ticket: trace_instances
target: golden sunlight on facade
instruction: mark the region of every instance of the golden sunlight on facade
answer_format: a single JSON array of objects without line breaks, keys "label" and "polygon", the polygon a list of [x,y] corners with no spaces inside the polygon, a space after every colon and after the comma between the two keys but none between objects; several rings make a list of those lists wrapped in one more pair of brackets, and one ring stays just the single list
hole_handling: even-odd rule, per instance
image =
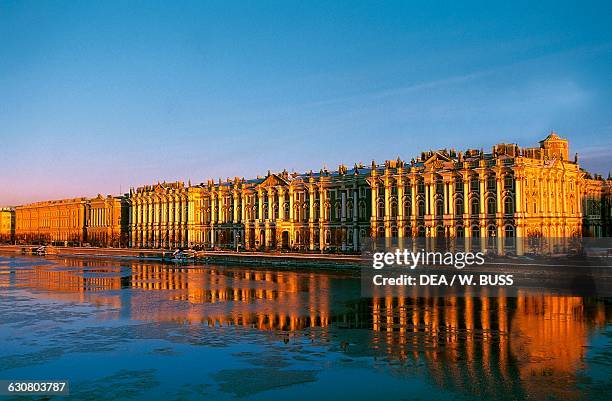
[{"label": "golden sunlight on facade", "polygon": [[123,197],[101,197],[42,202],[15,208],[14,240],[20,243],[68,243],[74,245],[88,243],[104,246],[128,246],[138,248],[219,248],[257,250],[281,250],[331,252],[357,252],[366,238],[412,238],[416,237],[477,238],[612,236],[612,179],[592,175],[580,168],[577,155],[570,158],[568,141],[553,132],[534,148],[521,148],[514,144],[497,144],[489,154],[479,149],[428,151],[409,161],[398,159],[369,165],[339,166],[337,170],[322,169],[317,172],[295,173],[284,171],[250,179],[238,178],[186,185],[182,182],[160,183],[133,189]]}]

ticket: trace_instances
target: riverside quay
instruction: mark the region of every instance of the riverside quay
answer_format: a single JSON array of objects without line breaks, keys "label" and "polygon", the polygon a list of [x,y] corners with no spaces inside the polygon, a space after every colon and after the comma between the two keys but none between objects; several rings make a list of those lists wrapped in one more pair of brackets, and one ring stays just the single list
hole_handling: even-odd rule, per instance
[{"label": "riverside quay", "polygon": [[497,144],[489,153],[479,149],[427,151],[409,161],[398,159],[369,165],[355,164],[352,168],[342,165],[332,171],[325,168],[315,172],[297,173],[284,171],[250,179],[238,178],[186,185],[182,182],[160,183],[131,189],[123,196],[103,196],[49,201],[0,209],[0,242],[112,246],[125,246],[137,248],[224,248],[254,250],[280,250],[332,252],[356,252],[366,238],[415,237],[478,238],[612,236],[612,179],[590,174],[579,166],[577,155],[569,157],[569,142],[553,132],[535,147],[522,148],[514,144]]}]

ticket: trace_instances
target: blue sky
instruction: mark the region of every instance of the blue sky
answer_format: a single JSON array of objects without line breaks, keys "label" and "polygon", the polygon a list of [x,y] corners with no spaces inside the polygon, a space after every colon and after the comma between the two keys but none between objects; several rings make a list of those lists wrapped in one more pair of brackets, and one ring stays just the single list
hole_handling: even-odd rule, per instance
[{"label": "blue sky", "polygon": [[237,176],[250,177],[285,168],[298,171],[395,158],[411,159],[427,149],[485,147],[501,142],[516,142],[522,146],[533,146],[553,129],[570,140],[571,152],[579,152],[582,165],[605,176],[612,167],[612,2],[473,2],[330,2],[80,1],[0,1],[0,205],[72,196],[111,193],[160,180],[200,181]]}]

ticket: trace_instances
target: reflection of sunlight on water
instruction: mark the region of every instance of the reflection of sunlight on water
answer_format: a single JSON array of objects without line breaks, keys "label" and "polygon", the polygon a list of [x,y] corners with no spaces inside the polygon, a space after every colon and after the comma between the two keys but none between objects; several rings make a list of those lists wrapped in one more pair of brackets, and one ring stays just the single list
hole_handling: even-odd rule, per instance
[{"label": "reflection of sunlight on water", "polygon": [[[394,376],[424,375],[439,387],[485,398],[584,398],[584,388],[579,386],[580,375],[585,367],[586,349],[593,331],[607,325],[609,320],[605,303],[596,300],[571,297],[520,294],[517,298],[461,297],[436,298],[379,296],[372,299],[360,299],[359,279],[343,273],[282,271],[232,267],[201,266],[188,268],[154,263],[75,259],[55,259],[53,263],[36,263],[38,259],[18,258],[0,262],[0,289],[29,289],[31,297],[106,306],[96,315],[97,319],[126,319],[130,321],[177,325],[195,341],[203,335],[202,326],[214,331],[220,328],[248,330],[257,329],[252,334],[270,332],[286,343],[298,338],[310,339],[313,344],[326,344],[330,349],[321,358],[330,357],[330,352],[341,352],[352,358],[367,357],[386,362]],[[306,373],[287,375],[287,382],[304,383],[315,379]],[[219,372],[218,376],[228,388],[232,388],[231,374]],[[128,331],[126,335],[132,338],[136,332]],[[224,330],[223,335],[232,336],[231,332]],[[173,352],[164,355],[176,357]]]}]

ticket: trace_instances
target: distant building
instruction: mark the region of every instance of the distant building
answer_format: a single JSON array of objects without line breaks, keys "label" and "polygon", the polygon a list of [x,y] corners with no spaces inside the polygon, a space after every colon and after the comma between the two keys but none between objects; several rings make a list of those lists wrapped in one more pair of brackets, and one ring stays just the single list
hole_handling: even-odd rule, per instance
[{"label": "distant building", "polygon": [[93,199],[79,198],[39,202],[15,207],[15,238],[18,243],[50,244],[79,246],[85,243],[101,246],[127,246],[127,236],[128,206],[125,197],[99,196]]},{"label": "distant building", "polygon": [[11,243],[14,241],[15,229],[15,212],[13,208],[0,208],[0,243]]},{"label": "distant building", "polygon": [[45,243],[79,245],[85,241],[85,212],[86,198],[68,199],[39,202],[15,207],[16,224],[15,229],[15,235],[17,243]]}]

